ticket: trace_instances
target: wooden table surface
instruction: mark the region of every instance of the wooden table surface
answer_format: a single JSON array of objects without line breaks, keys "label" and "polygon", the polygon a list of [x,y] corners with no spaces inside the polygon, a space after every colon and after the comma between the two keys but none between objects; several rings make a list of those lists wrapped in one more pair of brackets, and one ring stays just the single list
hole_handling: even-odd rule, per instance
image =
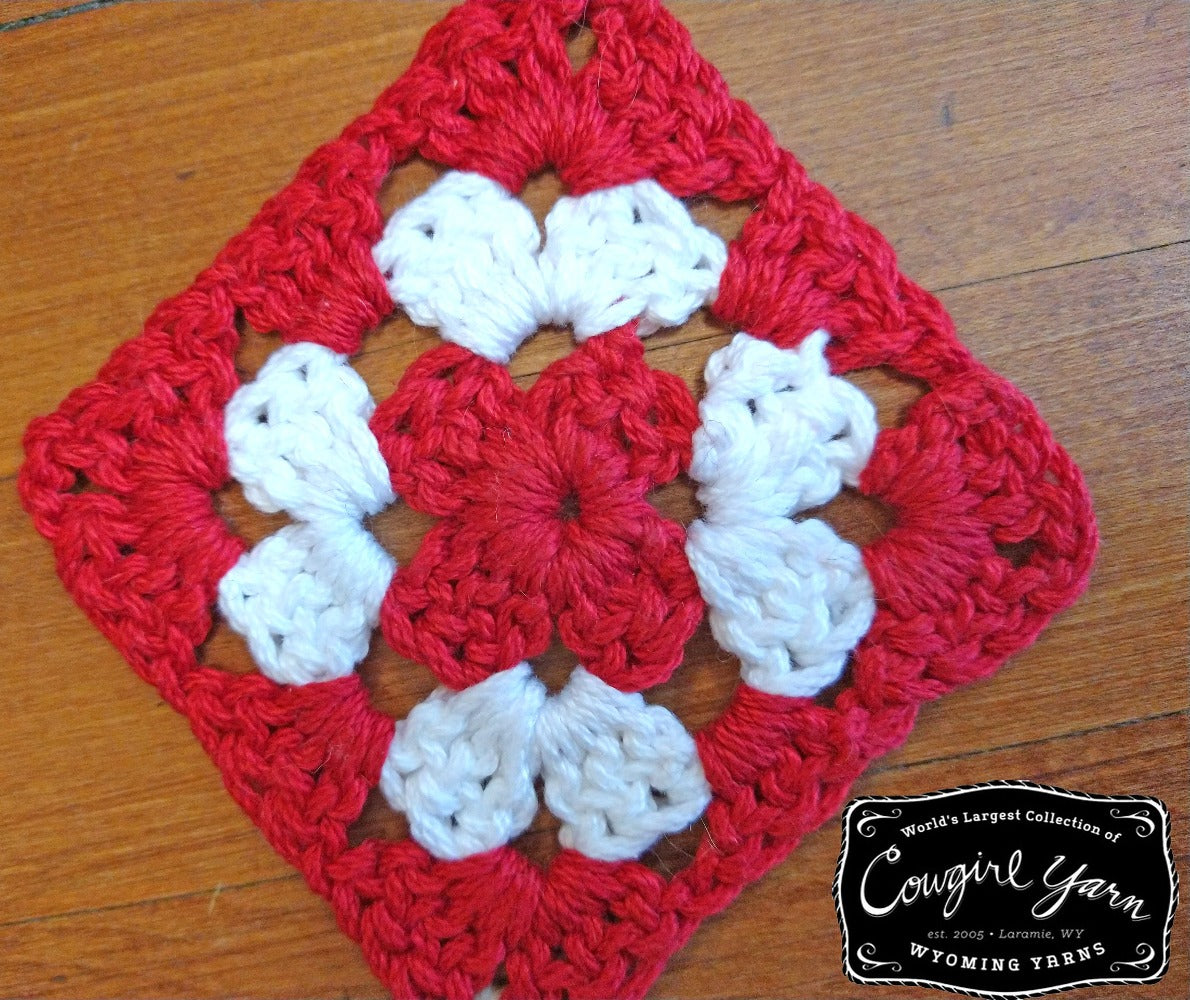
[{"label": "wooden table surface", "polygon": [[[319,898],[276,856],[232,802],[187,727],[88,624],[55,577],[51,553],[20,508],[14,487],[24,425],[92,376],[111,349],[134,334],[157,301],[183,288],[317,144],[333,136],[407,66],[423,33],[447,8],[441,3],[65,4],[33,1],[0,4],[0,276],[4,377],[0,406],[0,630],[0,997],[380,997],[383,991]],[[889,236],[906,272],[942,298],[974,354],[1024,388],[1086,473],[1097,507],[1103,548],[1087,595],[996,676],[926,707],[911,740],[868,772],[856,792],[896,795],[997,778],[1027,778],[1091,792],[1156,794],[1170,805],[1183,882],[1187,871],[1187,284],[1190,255],[1186,3],[674,3],[702,51],[818,178]],[[708,921],[653,988],[656,998],[933,996],[920,990],[860,988],[843,978],[830,886],[841,833],[832,821],[723,915]],[[692,726],[718,711],[731,686],[704,632],[691,647],[689,685],[672,684],[665,700]],[[390,384],[433,336],[394,319],[370,341],[359,368],[375,389]],[[721,332],[697,323],[650,341],[651,361],[697,382],[707,354],[724,341]],[[400,714],[429,690],[429,678],[380,650],[363,668],[379,704]],[[1161,984],[1128,989],[1129,998],[1188,995],[1185,910],[1176,921],[1174,965]],[[545,333],[516,358],[523,380],[569,348],[562,333]],[[861,378],[889,423],[911,390],[877,373]],[[397,556],[410,554],[426,524],[394,514],[379,529]],[[424,163],[402,172],[384,191],[387,209],[425,186],[434,172]],[[227,515],[252,538],[275,526],[228,493]],[[837,504],[838,523],[855,538],[876,531],[865,511]],[[208,653],[244,670],[243,647],[221,630]],[[701,219],[731,237],[743,221],[739,211],[702,210]],[[692,516],[690,489],[674,488],[664,502],[679,516]],[[542,210],[558,190],[548,179],[533,182],[530,201]],[[370,806],[360,829],[383,835],[393,820]],[[553,829],[543,817],[526,843],[547,852]],[[244,364],[258,364],[270,342],[253,338]],[[549,670],[565,671],[564,653],[551,651]]]}]

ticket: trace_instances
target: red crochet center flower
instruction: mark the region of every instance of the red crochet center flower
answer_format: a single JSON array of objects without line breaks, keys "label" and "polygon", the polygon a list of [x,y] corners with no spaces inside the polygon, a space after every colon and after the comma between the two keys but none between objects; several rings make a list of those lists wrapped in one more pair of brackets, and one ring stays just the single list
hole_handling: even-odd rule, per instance
[{"label": "red crochet center flower", "polygon": [[684,530],[661,516],[645,497],[650,490],[671,480],[690,462],[691,435],[698,421],[695,403],[680,378],[645,366],[643,346],[631,325],[591,339],[543,372],[527,393],[515,386],[506,368],[452,344],[429,351],[408,369],[394,394],[376,410],[371,423],[391,472],[394,490],[413,508],[443,519],[428,533],[412,562],[398,570],[381,610],[381,626],[396,651],[433,669],[443,682],[457,689],[545,651],[551,638],[551,615],[562,639],[589,671],[620,690],[642,690],[670,676],[702,614],[702,601],[683,549]]}]

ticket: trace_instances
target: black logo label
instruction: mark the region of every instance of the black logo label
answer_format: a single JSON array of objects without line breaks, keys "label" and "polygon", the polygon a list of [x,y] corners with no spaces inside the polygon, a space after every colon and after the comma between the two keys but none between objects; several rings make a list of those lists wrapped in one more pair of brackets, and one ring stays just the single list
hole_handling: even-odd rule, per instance
[{"label": "black logo label", "polygon": [[856,798],[844,811],[842,848],[833,889],[843,940],[843,970],[854,983],[929,986],[977,996],[1027,998],[1080,986],[1155,982],[1168,968],[1170,931],[1177,900],[1177,878],[1171,853],[1169,812],[1161,801],[1149,797],[1092,795],[1018,781],[1000,781],[913,796]]}]

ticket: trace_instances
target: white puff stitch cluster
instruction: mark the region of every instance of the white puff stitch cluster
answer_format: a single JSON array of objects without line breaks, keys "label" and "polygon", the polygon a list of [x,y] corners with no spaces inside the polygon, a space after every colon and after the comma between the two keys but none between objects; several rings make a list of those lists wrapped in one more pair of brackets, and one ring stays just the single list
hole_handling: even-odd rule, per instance
[{"label": "white puff stitch cluster", "polygon": [[541,776],[546,806],[561,822],[559,842],[590,857],[609,861],[637,857],[662,835],[682,830],[702,813],[711,797],[693,739],[675,716],[663,707],[647,704],[640,694],[619,692],[579,666],[561,692],[551,698],[526,662],[460,691],[440,688],[399,723],[381,774],[380,788],[390,804],[408,816],[412,836],[438,858],[456,859],[502,846],[529,826],[537,811],[536,779]]},{"label": "white puff stitch cluster", "polygon": [[243,635],[262,673],[280,683],[301,684],[347,676],[366,654],[382,601],[396,564],[360,522],[393,502],[389,473],[367,422],[375,406],[362,379],[348,365],[345,357],[313,343],[286,345],[273,353],[253,381],[239,388],[226,407],[224,426],[230,471],[254,506],[266,513],[285,511],[294,521],[243,555],[218,584],[218,608],[232,627]]},{"label": "white puff stitch cluster", "polygon": [[828,502],[846,485],[855,485],[870,456],[877,431],[874,407],[862,392],[843,379],[831,376],[824,352],[829,335],[816,330],[795,350],[784,350],[743,333],[711,357],[706,368],[707,393],[700,405],[700,426],[694,435],[691,475],[699,484],[698,497],[706,513],[688,529],[687,554],[709,609],[710,628],[720,646],[740,657],[743,681],[756,688],[783,696],[810,697],[839,678],[850,652],[870,627],[875,610],[873,591],[859,551],[818,519],[794,520],[790,517]]},{"label": "white puff stitch cluster", "polygon": [[545,220],[545,245],[529,209],[499,184],[477,173],[449,172],[423,194],[393,214],[372,253],[394,302],[400,304],[415,323],[438,328],[442,337],[497,362],[506,363],[523,340],[543,324],[570,325],[580,341],[637,319],[637,334],[645,336],[662,327],[679,325],[715,296],[727,254],[721,238],[695,224],[682,204],[652,179],[558,200]]}]

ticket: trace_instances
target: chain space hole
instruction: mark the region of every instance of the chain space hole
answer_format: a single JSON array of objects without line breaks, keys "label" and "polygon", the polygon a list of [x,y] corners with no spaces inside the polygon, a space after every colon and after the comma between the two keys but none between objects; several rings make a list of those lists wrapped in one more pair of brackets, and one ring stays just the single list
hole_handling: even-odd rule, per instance
[{"label": "chain space hole", "polygon": [[575,73],[580,72],[596,54],[598,49],[598,38],[583,20],[570,26],[565,35],[567,56]]},{"label": "chain space hole", "polygon": [[520,852],[542,870],[546,870],[561,850],[558,836],[561,826],[560,820],[552,814],[544,804],[544,793],[542,780],[539,776],[535,783],[538,807],[533,820],[529,827],[511,841],[510,846]]},{"label": "chain space hole", "polygon": [[237,311],[235,324],[239,339],[234,360],[234,367],[241,385],[252,381],[274,350],[281,346],[281,341],[275,334],[258,331],[248,322],[242,311]]},{"label": "chain space hole", "polygon": [[74,469],[74,482],[66,492],[73,495],[94,494],[107,494],[110,492],[104,489],[92,481],[82,469]]},{"label": "chain space hole", "polygon": [[644,866],[668,879],[672,878],[688,866],[695,856],[699,845],[707,831],[704,817],[700,817],[693,823],[677,833],[664,835],[641,856],[640,861]]},{"label": "chain space hole", "polygon": [[888,532],[896,520],[894,511],[879,500],[846,485],[838,495],[825,504],[805,511],[797,515],[796,520],[819,519],[830,525],[837,535],[861,549],[871,544]]},{"label": "chain space hole", "polygon": [[738,659],[720,647],[712,635],[705,615],[686,644],[683,659],[669,679],[643,693],[647,702],[664,707],[679,719],[684,727],[692,734],[710,724],[726,710],[736,689],[740,668]]},{"label": "chain space hole", "polygon": [[378,711],[396,720],[404,719],[415,706],[426,699],[440,684],[435,675],[425,667],[398,654],[388,644],[377,628],[373,633],[368,653],[355,669],[369,694],[372,706]]},{"label": "chain space hole", "polygon": [[564,185],[554,170],[547,169],[533,175],[525,184],[517,196],[530,211],[536,223],[543,243],[545,238],[545,219],[557,201],[568,193]]},{"label": "chain space hole", "polygon": [[406,565],[413,560],[425,536],[439,520],[431,515],[422,513],[398,500],[380,512],[365,519],[364,526],[396,561],[398,566]]},{"label": "chain space hole", "polygon": [[702,509],[697,499],[697,484],[683,472],[673,480],[652,490],[647,498],[652,505],[663,517],[680,525],[684,528],[701,516]]},{"label": "chain space hole", "polygon": [[217,612],[213,612],[213,616],[211,628],[203,642],[196,650],[196,660],[199,665],[238,675],[244,675],[257,672],[257,666],[242,636],[233,629]]},{"label": "chain space hole", "polygon": [[739,237],[743,230],[745,224],[758,206],[751,200],[731,202],[715,198],[702,196],[685,199],[684,204],[695,223],[719,236],[728,246]]},{"label": "chain space hole", "polygon": [[380,325],[366,336],[361,351],[350,359],[351,367],[364,381],[374,401],[381,402],[392,394],[406,369],[425,352],[444,343],[435,330],[415,325],[398,306]]},{"label": "chain space hole", "polygon": [[370,789],[360,814],[348,828],[347,834],[348,842],[353,849],[367,840],[402,841],[410,838],[410,830],[407,818],[403,813],[393,809],[384,797],[379,786]]},{"label": "chain space hole", "polygon": [[222,518],[232,533],[247,543],[250,548],[291,523],[290,518],[285,512],[269,513],[261,512],[247,499],[239,482],[232,480],[214,495],[215,510]]},{"label": "chain space hole", "polygon": [[907,375],[887,364],[846,373],[843,377],[866,394],[876,408],[878,425],[881,430],[898,427],[904,424],[908,414],[917,402],[930,391],[930,386],[923,380]]},{"label": "chain space hole", "polygon": [[382,216],[386,219],[399,209],[425,192],[446,173],[446,169],[438,164],[420,157],[413,157],[393,169],[388,175],[382,184],[377,195],[377,200]]},{"label": "chain space hole", "polygon": [[579,664],[576,655],[567,648],[555,632],[546,651],[530,661],[535,675],[546,688],[550,696],[557,695],[566,685],[575,669]]},{"label": "chain space hole", "polygon": [[540,327],[527,338],[510,360],[508,367],[514,382],[523,390],[528,390],[547,367],[573,353],[577,348],[571,327],[550,324]]},{"label": "chain space hole", "polygon": [[996,553],[1011,564],[1014,570],[1018,570],[1029,564],[1037,548],[1037,542],[1031,538],[1027,538],[1018,542],[998,542],[994,544]]}]

